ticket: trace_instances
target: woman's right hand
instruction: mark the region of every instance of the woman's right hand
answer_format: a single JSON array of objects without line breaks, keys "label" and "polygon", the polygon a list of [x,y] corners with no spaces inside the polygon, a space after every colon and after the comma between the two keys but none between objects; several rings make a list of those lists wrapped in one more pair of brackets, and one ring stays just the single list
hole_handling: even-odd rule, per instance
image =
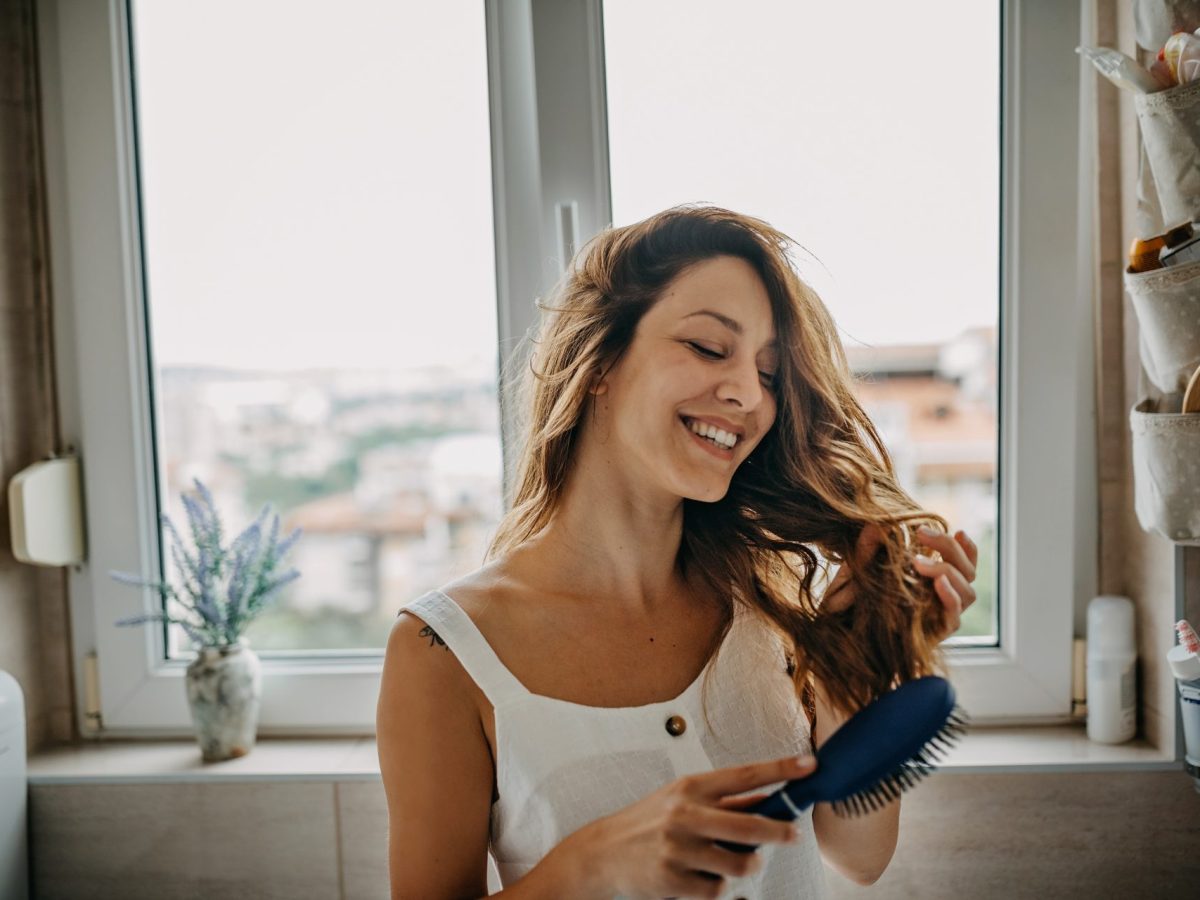
[{"label": "woman's right hand", "polygon": [[591,823],[571,836],[580,868],[586,872],[587,894],[610,897],[615,894],[635,898],[716,898],[729,878],[753,874],[763,865],[759,852],[742,853],[718,847],[714,842],[720,840],[749,845],[789,842],[799,839],[792,823],[737,810],[767,795],[735,796],[770,784],[806,777],[816,769],[815,757],[790,757],[761,763],[738,766],[686,776],[668,784],[638,802]]}]

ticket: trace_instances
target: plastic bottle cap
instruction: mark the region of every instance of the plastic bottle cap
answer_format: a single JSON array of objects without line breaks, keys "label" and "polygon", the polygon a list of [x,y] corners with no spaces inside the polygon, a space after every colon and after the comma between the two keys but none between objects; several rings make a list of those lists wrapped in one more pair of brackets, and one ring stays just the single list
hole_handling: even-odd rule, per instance
[{"label": "plastic bottle cap", "polygon": [[1190,681],[1200,679],[1200,658],[1181,645],[1176,645],[1169,650],[1167,656],[1168,663],[1175,678],[1179,680]]},{"label": "plastic bottle cap", "polygon": [[1129,598],[1112,595],[1100,595],[1090,601],[1087,614],[1088,655],[1125,654],[1136,654],[1134,623],[1134,606]]}]

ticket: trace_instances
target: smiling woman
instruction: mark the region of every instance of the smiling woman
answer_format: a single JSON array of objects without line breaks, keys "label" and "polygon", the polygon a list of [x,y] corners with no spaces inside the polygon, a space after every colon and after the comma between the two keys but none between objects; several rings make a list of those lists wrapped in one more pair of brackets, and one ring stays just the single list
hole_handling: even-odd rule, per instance
[{"label": "smiling woman", "polygon": [[[486,567],[408,604],[389,639],[378,709],[378,747],[390,813],[390,859],[394,896],[445,897],[485,893],[484,863],[489,847],[511,896],[725,896],[724,890],[765,898],[822,893],[821,856],[852,879],[867,884],[880,875],[896,845],[898,802],[848,824],[821,805],[795,822],[801,845],[790,848],[784,824],[737,812],[744,792],[811,771],[811,754],[852,711],[895,684],[939,669],[938,645],[973,600],[975,547],[904,493],[873,425],[854,397],[852,379],[829,312],[790,265],[788,238],[761,220],[713,207],[675,207],[636,224],[604,231],[579,252],[550,299],[527,367],[520,355],[527,422],[512,508],[499,527]],[[746,856],[716,847],[718,839],[765,846]],[[922,561],[917,543],[942,555]],[[826,560],[841,564],[832,582]]]},{"label": "smiling woman", "polygon": [[[648,498],[665,491],[673,495],[708,501],[718,500],[725,494],[736,467],[750,455],[774,422],[776,405],[770,379],[761,373],[775,367],[775,337],[771,302],[753,266],[735,256],[719,256],[693,264],[677,277],[639,322],[633,343],[589,389],[595,399],[593,426],[602,433],[610,432],[634,459],[624,455],[612,464],[627,466],[634,477],[646,479],[638,493]],[[590,472],[606,463],[607,455],[576,463]],[[668,408],[676,413],[670,418],[663,414]]]}]

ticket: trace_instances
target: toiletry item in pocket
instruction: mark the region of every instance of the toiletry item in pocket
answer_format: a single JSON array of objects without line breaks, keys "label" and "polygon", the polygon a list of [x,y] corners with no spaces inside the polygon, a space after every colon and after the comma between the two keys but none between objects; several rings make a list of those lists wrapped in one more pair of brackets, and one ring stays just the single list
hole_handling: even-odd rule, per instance
[{"label": "toiletry item in pocket", "polygon": [[1200,236],[1195,236],[1184,242],[1174,246],[1168,246],[1160,251],[1160,261],[1163,266],[1183,265],[1194,262],[1200,261]]},{"label": "toiletry item in pocket", "polygon": [[1150,72],[1126,54],[1109,48],[1095,48],[1079,46],[1075,51],[1094,64],[1099,72],[1119,87],[1140,94],[1157,92],[1163,87]]},{"label": "toiletry item in pocket", "polygon": [[1174,34],[1168,39],[1157,56],[1166,63],[1175,84],[1180,85],[1189,83],[1200,76],[1200,39],[1185,30]]},{"label": "toiletry item in pocket", "polygon": [[1185,757],[1192,766],[1200,766],[1200,642],[1188,620],[1180,620],[1175,626],[1179,642],[1167,654],[1168,663],[1177,682],[1185,742]]},{"label": "toiletry item in pocket", "polygon": [[1160,235],[1148,239],[1134,238],[1131,244],[1128,256],[1129,262],[1127,272],[1131,274],[1138,274],[1161,268],[1160,253],[1165,245],[1164,237]]},{"label": "toiletry item in pocket", "polygon": [[1181,413],[1185,414],[1200,413],[1200,366],[1198,366],[1191,376],[1186,387],[1183,395]]},{"label": "toiletry item in pocket", "polygon": [[1132,601],[1125,597],[1102,595],[1092,599],[1087,610],[1087,736],[1094,742],[1109,744],[1121,743],[1132,738],[1136,730],[1136,683],[1135,679],[1136,647],[1134,633],[1134,610]]},{"label": "toiletry item in pocket", "polygon": [[1161,234],[1146,238],[1135,238],[1131,244],[1129,255],[1129,267],[1127,271],[1132,274],[1150,271],[1168,264],[1166,258],[1167,253],[1186,245],[1189,241],[1194,239],[1195,233],[1192,222],[1188,221],[1170,228]]},{"label": "toiletry item in pocket", "polygon": [[1174,676],[1177,680],[1193,680],[1200,679],[1200,641],[1188,620],[1182,619],[1176,623],[1175,628],[1178,642],[1168,653],[1168,662]]},{"label": "toiletry item in pocket", "polygon": [[1168,64],[1164,59],[1156,57],[1149,68],[1151,74],[1163,89],[1167,89],[1172,87],[1177,86]]}]

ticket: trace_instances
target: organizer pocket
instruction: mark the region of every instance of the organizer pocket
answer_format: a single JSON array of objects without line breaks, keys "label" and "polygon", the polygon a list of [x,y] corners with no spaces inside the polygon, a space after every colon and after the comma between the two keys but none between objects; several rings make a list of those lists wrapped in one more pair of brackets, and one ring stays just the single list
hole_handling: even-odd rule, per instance
[{"label": "organizer pocket", "polygon": [[1124,278],[1139,324],[1142,363],[1151,382],[1161,391],[1169,393],[1183,390],[1190,376],[1200,364],[1200,262],[1163,268],[1143,273],[1126,273]]},{"label": "organizer pocket", "polygon": [[1158,413],[1156,401],[1148,399],[1135,405],[1130,414],[1136,515],[1144,530],[1159,534],[1177,543],[1200,545],[1200,414]]},{"label": "organizer pocket", "polygon": [[1200,211],[1200,80],[1154,93],[1136,95],[1134,100],[1146,153],[1162,208],[1164,228],[1193,220]]}]

